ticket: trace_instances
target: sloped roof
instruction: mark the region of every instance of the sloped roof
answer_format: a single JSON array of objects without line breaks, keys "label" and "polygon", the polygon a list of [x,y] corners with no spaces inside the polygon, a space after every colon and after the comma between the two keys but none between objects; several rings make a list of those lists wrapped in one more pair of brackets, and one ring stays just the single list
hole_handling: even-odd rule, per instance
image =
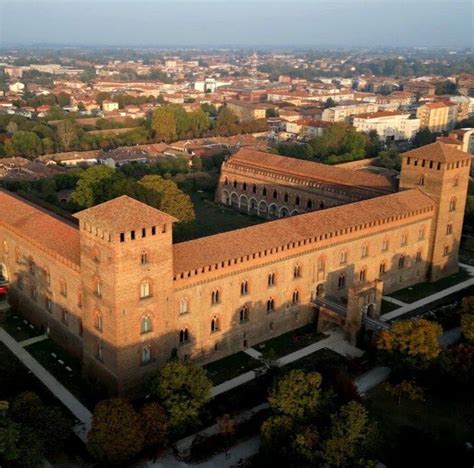
[{"label": "sloped roof", "polygon": [[403,157],[410,157],[445,163],[462,160],[470,158],[469,154],[458,149],[451,144],[447,144],[437,140],[436,142],[411,150],[402,154]]}]

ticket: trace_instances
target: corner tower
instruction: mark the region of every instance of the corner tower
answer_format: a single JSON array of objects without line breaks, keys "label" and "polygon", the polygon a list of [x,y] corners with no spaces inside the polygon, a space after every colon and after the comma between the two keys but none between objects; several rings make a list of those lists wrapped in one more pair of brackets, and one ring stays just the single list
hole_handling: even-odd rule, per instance
[{"label": "corner tower", "polygon": [[418,188],[423,191],[437,202],[437,210],[430,234],[430,250],[428,258],[431,262],[429,281],[435,281],[458,271],[458,257],[469,178],[471,158],[469,154],[459,150],[452,146],[440,142],[436,142],[407,152],[402,155],[402,165],[399,190]]},{"label": "corner tower", "polygon": [[139,377],[155,365],[169,359],[168,326],[173,287],[172,228],[175,218],[125,195],[75,214],[80,223],[81,275],[83,314],[83,355],[86,368],[110,384],[113,391],[122,392],[132,387],[132,380],[139,381]]}]

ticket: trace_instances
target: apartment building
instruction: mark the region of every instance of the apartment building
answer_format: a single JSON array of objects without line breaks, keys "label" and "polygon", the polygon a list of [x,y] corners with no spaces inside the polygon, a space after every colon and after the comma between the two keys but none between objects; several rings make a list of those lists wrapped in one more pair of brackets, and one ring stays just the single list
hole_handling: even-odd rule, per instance
[{"label": "apartment building", "polygon": [[420,118],[420,128],[428,128],[433,132],[441,132],[454,129],[457,119],[458,108],[457,104],[448,102],[431,102],[420,106],[417,110],[416,115],[419,120]]},{"label": "apartment building", "polygon": [[328,108],[323,111],[322,116],[322,120],[328,122],[349,122],[351,119],[351,117],[359,114],[370,113],[374,113],[378,111],[378,104],[374,103],[357,103],[359,104],[342,105]]}]

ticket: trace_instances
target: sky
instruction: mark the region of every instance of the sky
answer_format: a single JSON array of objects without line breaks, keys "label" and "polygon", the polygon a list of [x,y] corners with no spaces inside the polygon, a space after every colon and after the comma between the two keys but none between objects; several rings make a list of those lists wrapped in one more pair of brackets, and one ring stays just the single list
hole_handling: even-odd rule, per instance
[{"label": "sky", "polygon": [[0,46],[21,45],[85,45],[89,46],[212,47],[226,46],[265,47],[446,47],[472,47],[474,42],[474,0],[256,0],[250,1],[228,0],[134,0],[98,0],[92,1],[48,0],[0,0]]}]

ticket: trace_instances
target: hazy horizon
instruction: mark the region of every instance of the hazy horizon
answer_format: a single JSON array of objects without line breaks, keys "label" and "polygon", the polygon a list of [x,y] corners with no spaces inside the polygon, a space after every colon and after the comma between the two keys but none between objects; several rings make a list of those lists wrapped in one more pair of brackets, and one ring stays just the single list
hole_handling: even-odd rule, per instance
[{"label": "hazy horizon", "polygon": [[65,46],[180,47],[213,48],[238,46],[267,48],[272,47],[399,47],[456,48],[473,47],[473,2],[464,0],[387,1],[383,0],[342,0],[334,2],[325,0],[287,2],[266,0],[251,1],[195,0],[133,2],[129,0],[63,1],[56,0],[18,1],[0,0],[0,46]]}]

